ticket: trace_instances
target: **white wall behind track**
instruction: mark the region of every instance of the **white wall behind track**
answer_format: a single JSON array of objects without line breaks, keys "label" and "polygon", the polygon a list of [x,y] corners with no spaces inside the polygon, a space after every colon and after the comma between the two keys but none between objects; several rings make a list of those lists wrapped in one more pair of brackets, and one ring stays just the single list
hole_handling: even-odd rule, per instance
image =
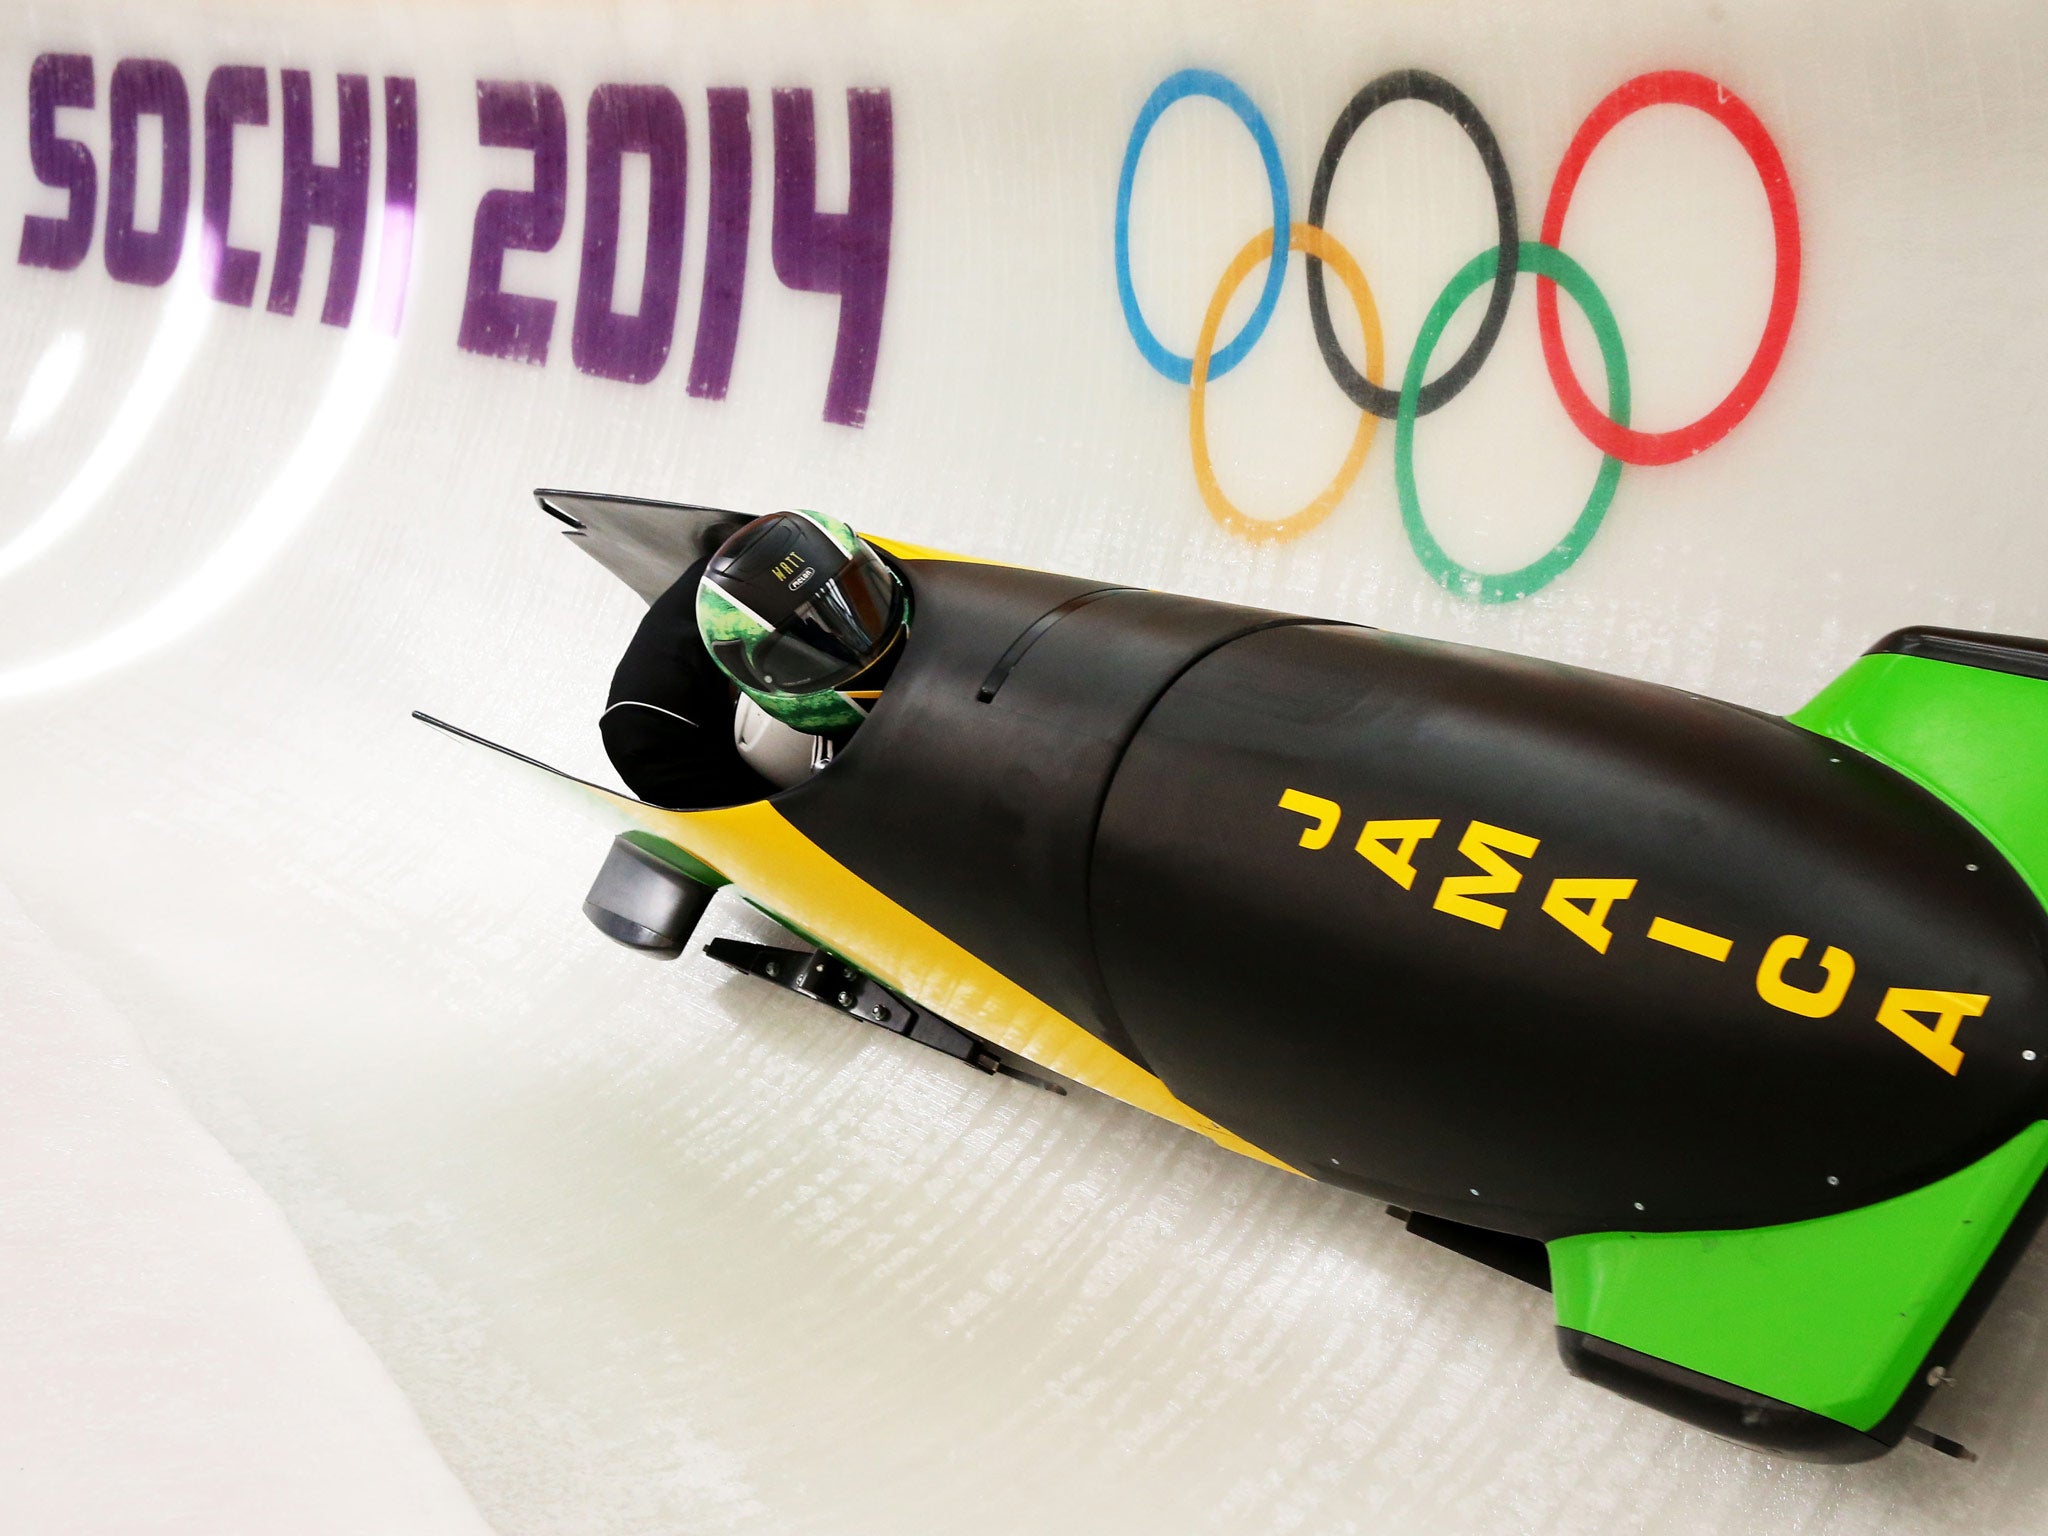
[{"label": "white wall behind track", "polygon": [[[2024,1262],[1931,1418],[1984,1456],[1964,1467],[1911,1447],[1864,1469],[1791,1466],[1726,1446],[1564,1377],[1543,1296],[1407,1238],[1368,1203],[1258,1167],[1113,1103],[999,1083],[688,960],[657,967],[610,948],[576,914],[607,834],[570,799],[408,721],[417,705],[586,772],[603,770],[593,717],[638,604],[530,510],[536,483],[840,512],[864,527],[980,553],[1559,657],[1788,709],[1885,630],[1913,621],[2044,632],[2046,315],[2033,282],[2048,231],[2048,15],[2028,4],[1484,3],[1265,6],[16,4],[0,31],[0,253],[21,216],[64,206],[29,170],[27,79],[39,53],[91,54],[98,105],[62,120],[97,156],[99,234],[74,272],[1,264],[0,878],[19,900],[0,981],[13,1124],[0,1146],[0,1303],[29,1369],[0,1381],[0,1526],[32,1530],[175,1530],[189,1507],[230,1529],[496,1529],[502,1532],[2022,1531],[2048,1513],[2048,1263]],[[1300,218],[1323,134],[1357,85],[1402,64],[1453,78],[1493,121],[1534,239],[1553,166],[1591,105],[1644,69],[1696,69],[1748,100],[1783,151],[1803,222],[1804,288],[1783,364],[1750,417],[1695,460],[1625,472],[1609,521],[1579,564],[1523,602],[1478,606],[1431,583],[1400,532],[1389,427],[1330,520],[1293,544],[1235,543],[1205,513],[1188,463],[1185,392],[1147,369],[1119,316],[1111,257],[1115,176],[1138,104],[1176,68],[1212,67],[1242,83],[1272,123]],[[1619,128],[1589,171],[1564,244],[1601,278],[1628,342],[1641,424],[1670,426],[1710,405],[1749,355],[1770,285],[1771,233],[1749,164],[1703,118],[1663,108]],[[377,228],[352,328],[318,322],[328,236],[317,234],[297,315],[266,312],[279,181],[278,70],[310,69],[328,157],[337,69],[418,80],[421,183],[403,328],[390,340],[372,322]],[[115,283],[103,266],[110,77],[123,57],[171,61],[193,96],[220,63],[267,69],[273,126],[241,131],[232,240],[263,253],[257,304],[240,310],[193,288],[194,248],[164,288]],[[608,81],[668,83],[685,104],[693,159],[676,352],[649,385],[584,377],[570,360],[588,92]],[[827,205],[846,178],[845,87],[891,92],[897,206],[879,365],[864,427],[821,421],[834,303],[781,287],[770,262],[769,90],[815,87]],[[1528,560],[1568,523],[1597,463],[1549,392],[1526,280],[1480,382],[1420,430],[1421,487],[1446,546],[1480,567]],[[1417,108],[1360,137],[1331,208],[1377,288],[1396,370],[1435,291],[1491,234],[1477,162],[1456,132]],[[477,80],[547,80],[568,107],[571,189],[560,247],[510,261],[505,285],[561,303],[545,368],[457,348],[476,199],[521,177],[519,156],[477,146]],[[1185,349],[1221,267],[1268,215],[1257,160],[1227,114],[1197,102],[1162,119],[1133,203],[1137,283],[1164,339]],[[1259,516],[1307,501],[1338,461],[1354,420],[1317,360],[1296,263],[1266,340],[1210,397],[1219,473]],[[703,259],[705,86],[752,93],[755,217],[734,375],[722,402],[684,392]],[[212,1271],[220,1292],[179,1304],[190,1352],[167,1359],[121,1331],[136,1299]],[[161,1415],[41,1412],[58,1374],[87,1399],[145,1398],[193,1432],[164,1440]],[[142,1094],[116,1040],[133,1039],[176,1096]],[[181,1215],[224,1186],[251,1214],[211,1225]],[[67,1212],[96,1214],[131,1256],[110,1264]],[[715,930],[763,929],[722,898]]]}]

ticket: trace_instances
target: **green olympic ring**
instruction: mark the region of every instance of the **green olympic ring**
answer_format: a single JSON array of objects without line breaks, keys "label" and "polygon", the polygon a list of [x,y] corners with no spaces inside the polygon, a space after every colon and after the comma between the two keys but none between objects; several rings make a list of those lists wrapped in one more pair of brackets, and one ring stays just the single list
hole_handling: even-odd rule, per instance
[{"label": "green olympic ring", "polygon": [[[1447,553],[1429,529],[1420,504],[1414,473],[1414,436],[1425,373],[1434,348],[1461,304],[1495,277],[1501,248],[1496,245],[1471,260],[1453,276],[1424,319],[1406,368],[1397,409],[1394,474],[1404,528],[1417,558],[1435,582],[1455,594],[1490,604],[1513,602],[1542,588],[1577,560],[1600,526],[1615,496],[1623,460],[1605,453],[1591,492],[1573,525],[1549,551],[1520,569],[1492,574],[1469,569]],[[1608,379],[1608,415],[1619,429],[1629,426],[1630,384],[1622,337],[1611,309],[1584,267],[1553,246],[1532,240],[1518,242],[1519,272],[1553,280],[1572,297],[1594,330]]]}]

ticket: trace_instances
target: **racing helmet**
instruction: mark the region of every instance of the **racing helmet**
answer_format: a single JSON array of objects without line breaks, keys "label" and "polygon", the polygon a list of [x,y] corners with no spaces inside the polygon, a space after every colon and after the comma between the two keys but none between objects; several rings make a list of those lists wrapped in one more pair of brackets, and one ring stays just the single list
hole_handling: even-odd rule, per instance
[{"label": "racing helmet", "polygon": [[907,596],[896,573],[843,521],[812,511],[782,511],[755,519],[734,532],[712,557],[698,586],[696,613],[700,636],[716,664],[769,714],[800,731],[826,735],[855,727],[866,717],[859,697],[871,697],[890,671],[907,619]]}]

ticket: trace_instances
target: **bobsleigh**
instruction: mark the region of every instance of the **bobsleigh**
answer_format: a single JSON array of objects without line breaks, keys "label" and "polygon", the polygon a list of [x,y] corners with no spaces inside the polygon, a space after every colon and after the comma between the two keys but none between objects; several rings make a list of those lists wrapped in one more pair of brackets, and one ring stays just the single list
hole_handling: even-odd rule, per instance
[{"label": "bobsleigh", "polygon": [[585,905],[610,936],[657,955],[681,950],[715,890],[729,884],[803,941],[788,949],[713,939],[721,960],[988,1070],[1100,1090],[1248,1156],[1383,1202],[1417,1234],[1553,1292],[1560,1352],[1572,1373],[1735,1441],[1807,1460],[1862,1461],[1911,1437],[1966,1455],[1915,1422],[2048,1207],[2048,642],[1932,629],[1888,635],[1798,713],[1782,718],[1664,686],[1370,628],[979,561],[870,536],[910,591],[911,629],[888,686],[831,761],[778,790],[731,758],[733,694],[707,667],[681,594],[742,513],[544,490],[540,505],[651,606],[621,669],[668,677],[673,738],[613,744],[633,797],[591,785],[628,820]]}]

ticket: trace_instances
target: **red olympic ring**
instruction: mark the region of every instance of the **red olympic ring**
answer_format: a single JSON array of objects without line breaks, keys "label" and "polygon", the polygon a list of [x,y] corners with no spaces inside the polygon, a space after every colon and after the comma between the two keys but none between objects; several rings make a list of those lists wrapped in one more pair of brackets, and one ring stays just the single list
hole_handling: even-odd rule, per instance
[{"label": "red olympic ring", "polygon": [[1708,114],[1728,130],[1753,163],[1766,195],[1773,228],[1775,269],[1771,302],[1759,344],[1745,372],[1720,403],[1692,423],[1664,432],[1647,432],[1619,425],[1594,404],[1576,379],[1562,339],[1556,283],[1550,278],[1537,279],[1538,326],[1545,362],[1561,403],[1580,432],[1601,451],[1631,465],[1662,465],[1682,460],[1716,443],[1753,409],[1782,358],[1797,303],[1802,264],[1797,212],[1784,162],[1758,117],[1745,102],[1709,78],[1689,71],[1670,70],[1643,74],[1621,85],[1594,108],[1571,141],[1554,179],[1541,230],[1541,243],[1559,248],[1568,205],[1594,148],[1621,120],[1646,107],[1661,104],[1686,105]]}]

